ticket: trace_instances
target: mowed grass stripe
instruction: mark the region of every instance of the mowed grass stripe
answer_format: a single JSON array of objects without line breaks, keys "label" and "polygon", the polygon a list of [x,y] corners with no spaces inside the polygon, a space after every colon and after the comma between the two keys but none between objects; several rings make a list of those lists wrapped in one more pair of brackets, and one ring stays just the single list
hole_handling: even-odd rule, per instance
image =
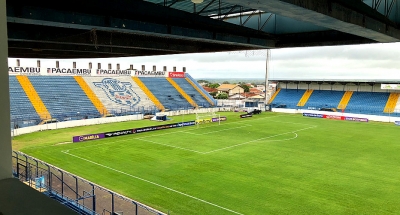
[{"label": "mowed grass stripe", "polygon": [[[69,144],[43,148],[28,148],[23,151],[144,203],[172,214],[232,214],[232,213],[161,188],[93,164],[72,157],[60,152],[67,149],[73,154],[95,162],[185,193],[243,214],[396,214],[400,209],[400,172],[397,166],[400,162],[399,153],[398,128],[391,124],[347,122],[307,118],[296,115],[286,115],[267,113],[247,119],[238,119],[238,113],[222,113],[228,116],[228,121],[213,129],[235,127],[251,124],[253,136],[261,138],[271,131],[276,134],[288,132],[288,126],[299,129],[309,126],[316,126],[315,128],[299,131],[297,138],[291,133],[276,137],[271,141],[249,144],[216,153],[201,154],[135,140],[135,135],[110,139],[105,142],[95,141],[79,144]],[[150,132],[139,137],[166,139],[179,137],[178,141],[194,136],[182,133],[169,134],[170,131]],[[209,149],[219,144],[232,141],[231,134],[218,139],[217,132],[208,134],[217,141]],[[194,132],[188,127],[185,131]],[[269,119],[260,119],[264,117],[274,117]],[[111,139],[116,142],[110,144]],[[278,140],[291,139],[286,141]]]}]

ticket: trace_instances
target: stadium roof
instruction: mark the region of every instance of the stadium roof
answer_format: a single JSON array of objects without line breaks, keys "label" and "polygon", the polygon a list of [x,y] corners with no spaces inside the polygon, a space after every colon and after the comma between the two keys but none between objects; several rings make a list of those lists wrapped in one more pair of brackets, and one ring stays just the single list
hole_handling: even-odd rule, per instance
[{"label": "stadium roof", "polygon": [[9,57],[46,58],[89,58],[141,56],[245,50],[252,50],[274,48],[376,43],[400,42],[400,16],[398,16],[400,5],[399,1],[349,0],[339,0],[335,1],[321,0],[298,1],[278,0],[261,1],[257,0],[205,0],[197,5],[189,0],[71,0],[67,1],[23,0],[11,0],[7,2],[7,22]]}]

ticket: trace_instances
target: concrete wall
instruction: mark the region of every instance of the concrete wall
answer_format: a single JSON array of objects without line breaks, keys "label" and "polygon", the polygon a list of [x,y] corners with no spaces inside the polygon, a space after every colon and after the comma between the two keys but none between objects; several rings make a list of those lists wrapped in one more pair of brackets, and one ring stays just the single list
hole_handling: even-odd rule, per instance
[{"label": "concrete wall", "polygon": [[50,130],[66,128],[81,126],[82,126],[111,123],[118,122],[137,120],[140,120],[144,118],[143,114],[137,114],[139,115],[121,116],[116,117],[100,118],[89,119],[81,120],[77,120],[61,122],[49,124],[33,126],[16,129],[12,130],[11,133],[12,136],[16,136],[20,135],[39,131]]},{"label": "concrete wall", "polygon": [[[137,115],[123,116],[103,118],[98,118],[81,120],[77,120],[61,122],[49,124],[33,126],[16,129],[11,130],[11,136],[16,136],[30,133],[39,131],[59,129],[66,128],[93,125],[110,123],[121,122],[126,121],[141,120],[145,117],[142,113]],[[183,110],[164,112],[167,116],[176,116],[180,115],[200,113],[224,111],[231,111],[233,108],[204,108],[196,110],[192,109],[188,110]]]}]

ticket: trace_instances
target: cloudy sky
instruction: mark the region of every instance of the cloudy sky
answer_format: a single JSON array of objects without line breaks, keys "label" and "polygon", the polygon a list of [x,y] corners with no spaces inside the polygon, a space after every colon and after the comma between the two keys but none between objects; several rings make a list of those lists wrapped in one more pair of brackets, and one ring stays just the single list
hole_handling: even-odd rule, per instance
[{"label": "cloudy sky", "polygon": [[[378,44],[345,46],[323,47],[274,49],[271,51],[270,69],[269,78],[300,79],[400,79],[400,43],[390,43],[388,44]],[[130,64],[133,64],[135,69],[141,69],[141,65],[145,65],[147,70],[151,70],[153,65],[157,65],[157,70],[161,70],[165,65],[170,72],[175,65],[178,71],[182,70],[182,67],[186,67],[188,72],[196,79],[205,78],[265,78],[266,56],[266,51],[258,51],[254,56],[252,52],[244,53],[217,53],[197,54],[175,55],[147,57],[102,59],[60,60],[60,67],[67,68],[72,68],[72,61],[77,61],[77,68],[88,68],[88,62],[92,62],[94,67],[97,68],[97,63],[102,63],[102,68],[107,68],[107,64],[110,62],[115,70],[117,62],[121,64],[121,69],[128,69]],[[21,59],[21,66],[36,66],[36,59]],[[55,60],[41,59],[42,67],[55,67]],[[9,58],[9,66],[15,66],[16,62],[15,58]]]}]

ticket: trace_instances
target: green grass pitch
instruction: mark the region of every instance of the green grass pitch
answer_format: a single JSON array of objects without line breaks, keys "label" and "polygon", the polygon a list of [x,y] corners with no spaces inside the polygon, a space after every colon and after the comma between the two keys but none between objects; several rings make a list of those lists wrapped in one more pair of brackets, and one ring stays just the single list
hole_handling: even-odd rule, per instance
[{"label": "green grass pitch", "polygon": [[[341,121],[303,117],[299,115],[271,113],[262,113],[251,118],[239,119],[239,113],[220,113],[229,119],[220,125],[216,123],[130,135],[80,143],[56,144],[71,141],[73,135],[96,133],[161,124],[157,122],[145,120],[40,132],[14,137],[13,148],[19,150],[157,209],[175,215],[276,214],[400,214],[400,128],[391,123]],[[177,116],[165,123],[193,120],[195,115]]]}]

